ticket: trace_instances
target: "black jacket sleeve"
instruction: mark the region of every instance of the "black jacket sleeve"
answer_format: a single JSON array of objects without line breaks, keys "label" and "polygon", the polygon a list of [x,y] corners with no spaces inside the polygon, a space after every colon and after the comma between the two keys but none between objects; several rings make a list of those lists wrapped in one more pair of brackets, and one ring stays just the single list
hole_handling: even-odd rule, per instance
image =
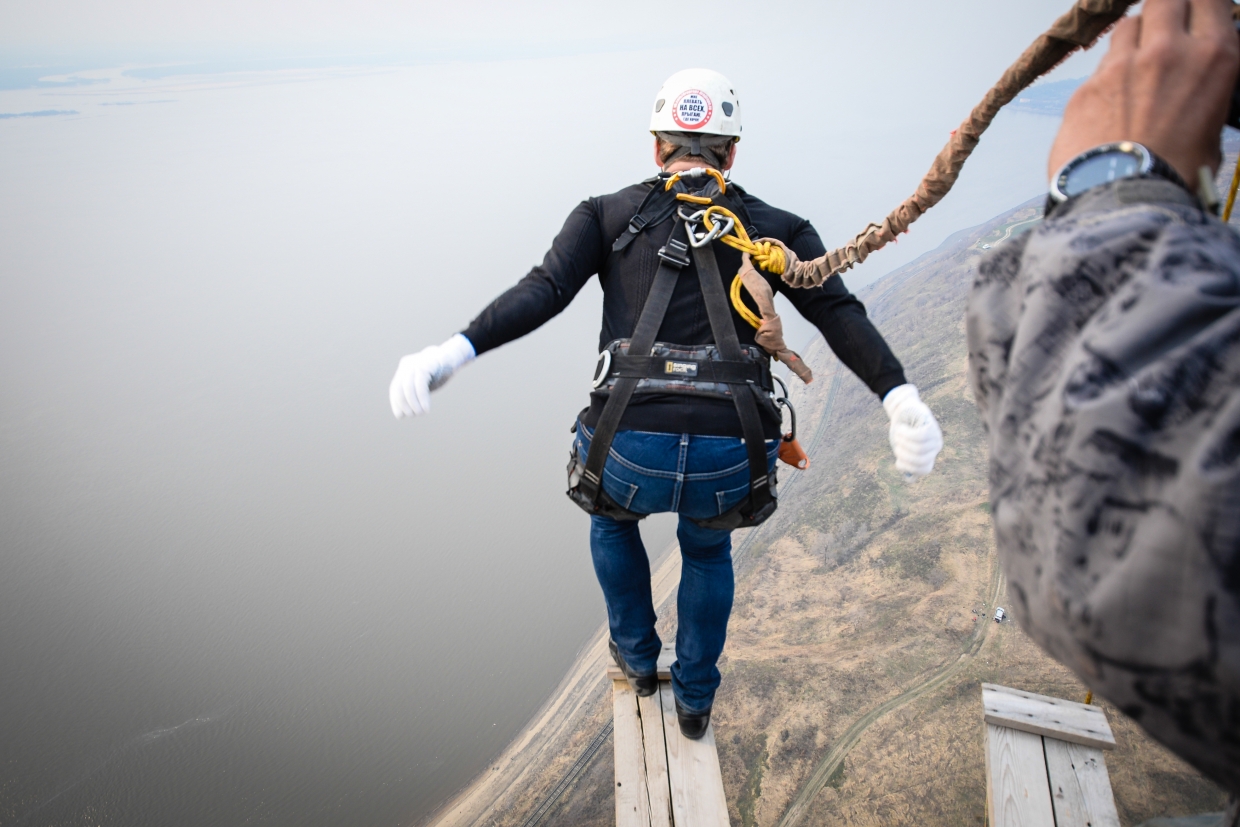
[{"label": "black jacket sleeve", "polygon": [[[906,382],[902,366],[867,315],[864,305],[848,290],[840,276],[834,275],[816,288],[793,288],[780,281],[778,288],[791,302],[801,315],[818,328],[837,357],[875,393],[882,398],[893,388]],[[825,248],[816,231],[808,221],[798,218],[786,243],[801,260],[816,259],[825,253]]]},{"label": "black jacket sleeve", "polygon": [[516,284],[491,302],[462,332],[470,341],[478,355],[530,333],[564,310],[590,278],[598,272],[605,260],[605,249],[600,221],[593,200],[586,200],[573,210],[541,263]]}]

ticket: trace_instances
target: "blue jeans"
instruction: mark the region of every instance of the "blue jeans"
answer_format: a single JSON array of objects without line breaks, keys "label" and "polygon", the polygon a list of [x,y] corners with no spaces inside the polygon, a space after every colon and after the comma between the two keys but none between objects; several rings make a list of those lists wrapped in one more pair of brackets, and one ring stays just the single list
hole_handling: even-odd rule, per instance
[{"label": "blue jeans", "polygon": [[[749,479],[747,452],[740,438],[628,431],[616,433],[604,471],[603,489],[618,503],[638,513],[679,512],[677,535],[683,562],[677,600],[676,660],[672,667],[672,689],[681,706],[696,713],[710,709],[721,678],[716,663],[723,650],[734,591],[730,532],[700,528],[688,518],[709,518],[725,512],[747,496]],[[596,573],[604,594],[611,636],[630,669],[639,674],[653,674],[663,644],[656,632],[649,561],[636,521],[619,521],[603,516],[591,516],[591,552]],[[592,434],[579,422],[576,439],[579,455],[585,460]],[[775,465],[779,440],[767,441],[768,473]]]}]

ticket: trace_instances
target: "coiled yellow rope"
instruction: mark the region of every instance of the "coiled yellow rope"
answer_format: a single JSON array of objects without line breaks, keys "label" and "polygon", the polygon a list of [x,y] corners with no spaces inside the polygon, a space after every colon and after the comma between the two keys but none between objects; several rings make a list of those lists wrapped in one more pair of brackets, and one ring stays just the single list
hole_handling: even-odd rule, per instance
[{"label": "coiled yellow rope", "polygon": [[[750,256],[754,264],[775,275],[782,275],[787,267],[786,257],[782,248],[768,241],[752,242],[742,223],[735,213],[720,205],[710,205],[702,216],[702,221],[708,232],[713,232],[716,226],[711,216],[717,216],[731,220],[732,226],[729,234],[719,236],[719,241]],[[739,273],[732,280],[729,293],[732,305],[739,315],[756,330],[761,327],[762,319],[744,304],[741,294],[743,281]],[[701,205],[710,203],[710,199],[680,193],[676,196],[678,200]],[[715,170],[706,170],[715,174],[723,187],[722,178]]]},{"label": "coiled yellow rope", "polygon": [[730,287],[730,299],[734,308],[741,317],[749,324],[756,329],[760,328],[761,322],[761,317],[749,309],[742,300],[741,291],[743,287],[743,282],[739,274],[733,280]]},{"label": "coiled yellow rope", "polygon": [[[708,207],[701,219],[708,233],[715,231],[715,225],[711,216],[719,216],[732,222],[729,234],[719,236],[717,240],[749,255],[754,264],[775,275],[783,275],[787,267],[786,257],[782,248],[768,241],[756,242],[751,240],[741,220],[729,209],[712,203],[709,197],[678,193],[675,198],[680,201]],[[732,280],[729,293],[732,304],[739,316],[756,329],[760,328],[762,319],[744,304],[741,294],[743,281],[739,273]],[[717,169],[706,167],[704,171],[716,179],[721,194],[726,194],[727,181]],[[665,191],[670,191],[682,175],[678,173],[671,176],[665,184]]]},{"label": "coiled yellow rope", "polygon": [[787,266],[783,249],[769,241],[755,242],[751,240],[740,219],[732,212],[726,208],[718,205],[711,205],[702,217],[703,223],[708,231],[714,231],[713,215],[718,215],[733,220],[732,234],[720,236],[718,240],[739,251],[750,254],[754,264],[775,275],[782,275]]}]

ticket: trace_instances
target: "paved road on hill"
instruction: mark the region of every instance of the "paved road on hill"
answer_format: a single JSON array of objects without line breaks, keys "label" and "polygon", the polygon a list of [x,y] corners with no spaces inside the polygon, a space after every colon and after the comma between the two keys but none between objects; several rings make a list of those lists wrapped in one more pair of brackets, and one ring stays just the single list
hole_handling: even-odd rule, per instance
[{"label": "paved road on hill", "polygon": [[[839,737],[794,798],[779,823],[779,827],[793,827],[803,820],[815,798],[842,765],[849,752],[860,740],[869,727],[888,713],[925,694],[943,686],[976,656],[990,636],[996,624],[990,622],[986,613],[978,618],[978,627],[970,638],[962,654],[917,685],[869,710],[859,718]],[[1002,592],[1003,582],[996,559],[992,568],[990,606],[996,605]]]}]

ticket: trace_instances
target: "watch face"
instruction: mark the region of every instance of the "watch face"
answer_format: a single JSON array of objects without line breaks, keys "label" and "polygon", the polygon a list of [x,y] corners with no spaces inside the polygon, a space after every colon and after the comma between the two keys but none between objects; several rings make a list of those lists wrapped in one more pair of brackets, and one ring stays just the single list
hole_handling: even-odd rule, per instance
[{"label": "watch face", "polygon": [[1118,150],[1111,150],[1082,160],[1063,173],[1060,180],[1060,188],[1066,196],[1071,197],[1099,185],[1122,178],[1134,177],[1140,174],[1142,161],[1139,155]]}]

